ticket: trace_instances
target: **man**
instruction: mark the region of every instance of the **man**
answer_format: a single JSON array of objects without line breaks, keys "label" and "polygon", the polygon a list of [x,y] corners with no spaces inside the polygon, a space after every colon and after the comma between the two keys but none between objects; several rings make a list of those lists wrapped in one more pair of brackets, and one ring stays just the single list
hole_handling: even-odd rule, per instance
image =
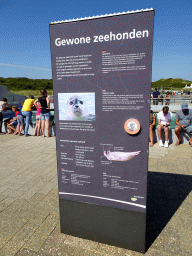
[{"label": "man", "polygon": [[[168,141],[170,125],[172,118],[172,114],[169,110],[169,108],[168,106],[164,106],[161,112],[159,112],[157,116],[159,124],[158,127],[159,146],[162,147],[168,148],[169,144],[168,146]],[[162,130],[166,131],[165,132],[165,145],[163,145],[162,138]]]},{"label": "man", "polygon": [[[188,133],[192,133],[192,127],[191,122],[192,114],[192,110],[189,110],[188,108],[188,104],[186,103],[182,103],[181,110],[180,110],[176,113],[175,122],[177,126],[175,128],[175,133],[177,137],[177,141],[175,145],[178,146],[181,142],[180,133],[182,130],[188,132]],[[189,144],[192,148],[192,135],[189,141]]]},{"label": "man", "polygon": [[29,95],[29,98],[25,100],[25,101],[22,108],[22,115],[26,117],[25,132],[24,131],[25,137],[29,136],[28,132],[29,126],[29,125],[31,122],[31,118],[32,114],[31,111],[32,107],[34,104],[34,97],[33,95]]},{"label": "man", "polygon": [[160,92],[156,90],[158,89],[156,87],[152,95],[153,103],[153,105],[158,105],[158,99],[160,95]]}]

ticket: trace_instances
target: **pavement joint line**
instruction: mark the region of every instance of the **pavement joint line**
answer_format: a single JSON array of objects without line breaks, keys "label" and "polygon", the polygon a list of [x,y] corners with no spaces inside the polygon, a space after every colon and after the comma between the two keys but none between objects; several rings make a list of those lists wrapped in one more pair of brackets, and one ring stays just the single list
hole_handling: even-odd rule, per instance
[{"label": "pavement joint line", "polygon": [[[13,237],[10,238],[8,242],[7,240],[7,243],[1,248],[0,249],[3,249],[6,245],[7,244],[13,239],[14,239],[14,238],[17,234],[18,233],[23,229],[23,227],[27,225],[27,223],[28,223],[32,220],[27,220],[27,222],[17,231],[18,232],[14,234]],[[33,235],[34,233],[35,235],[35,233],[39,228],[43,222],[47,219],[50,214],[50,212],[38,227],[37,225],[37,228],[34,230],[33,234],[32,234],[28,237],[27,241],[26,240],[22,247],[24,248],[24,246],[27,242]],[[20,251],[21,247],[20,249],[17,251]]]},{"label": "pavement joint line", "polygon": [[[192,193],[185,198],[180,206],[159,235],[149,249],[146,255],[172,255],[171,251],[172,252],[178,252],[173,255],[181,255],[180,252],[183,250],[182,254],[185,255],[189,255],[191,243],[189,243],[190,238],[189,215],[185,216],[190,212],[191,207],[189,204],[192,199]],[[26,204],[22,205],[21,201],[19,201],[23,208],[23,209],[27,209],[27,204],[29,205],[32,201],[32,208],[37,207],[33,214],[31,215],[29,220],[28,218],[26,223],[34,221],[35,211],[38,215],[38,209],[46,208],[44,214],[50,215],[54,214],[55,222],[59,215],[59,210],[55,211],[55,207],[58,203],[52,202],[58,199],[58,193],[57,167],[55,163],[50,169],[45,172],[40,171],[39,176],[38,173],[38,165],[42,158],[41,158],[32,172],[35,172],[35,175],[28,180],[23,183],[24,178],[19,171],[15,168],[14,172],[19,179],[14,178],[14,182],[9,179],[7,184],[13,187],[15,183],[15,189],[19,184],[26,185],[33,180],[37,179],[41,174],[47,176],[54,176],[50,179],[46,180],[42,180],[44,185],[29,199],[25,199]],[[171,174],[181,175],[185,176],[191,174],[191,167],[192,161],[190,147],[186,145],[180,145],[178,148],[171,144],[168,149],[162,148],[164,149],[159,148],[156,144],[151,148],[149,148],[148,170],[154,173],[157,172],[161,174],[167,173]],[[87,253],[94,252],[100,255],[115,255],[114,249],[118,251],[118,252],[122,252],[120,248],[105,246],[101,248],[102,244],[100,242],[97,249],[101,251],[90,250],[89,248],[84,249]],[[17,197],[0,212],[0,215],[9,207],[10,218],[15,215],[15,216],[19,216],[19,211],[13,204],[13,212],[11,209],[13,203],[21,197]],[[6,167],[0,167],[0,172],[5,173],[6,175],[6,171],[4,171],[7,166],[11,169],[15,161],[11,161],[11,157],[4,158],[5,155],[1,150],[4,161],[11,163],[3,166]],[[69,253],[77,251],[75,252],[83,253],[84,247],[83,245],[78,246],[74,245],[72,249],[69,250]],[[50,165],[56,161],[56,154],[53,155],[53,161],[49,159],[51,154],[54,150],[48,150],[47,154],[46,161],[50,161],[49,164]],[[7,147],[6,154],[10,146],[15,144],[19,144],[20,138],[17,138],[17,140],[13,139],[9,141],[9,146],[7,143]],[[32,159],[37,156],[34,150],[36,141],[34,137],[33,146],[32,150],[26,149],[28,153],[33,155]],[[50,233],[47,240],[45,240],[42,246],[37,253],[41,253],[44,255],[41,249],[58,225],[58,221],[57,223]],[[52,190],[47,189],[48,193],[40,195],[40,190],[46,187],[53,186]],[[141,255],[143,254],[133,252],[125,249],[123,255],[127,254],[128,255]],[[159,249],[155,245],[161,240],[164,247]],[[169,241],[169,249],[165,243],[166,237],[169,238],[169,234],[172,234]],[[55,140],[47,140],[46,147],[47,149],[47,145],[55,143]],[[173,248],[175,242],[178,242],[179,252],[177,248]],[[14,154],[21,148],[16,147],[12,152]],[[18,168],[22,170],[26,166],[21,164]],[[176,233],[171,231],[173,229],[179,232],[177,237],[175,237]],[[174,160],[174,157],[183,159],[178,161],[180,162]],[[25,212],[22,218],[25,219],[27,215],[27,212]],[[41,151],[39,154],[45,159],[44,155]],[[23,139],[23,143],[22,147],[25,147],[24,143],[26,139],[22,138]],[[34,165],[32,160],[28,164],[30,167],[30,164]],[[22,149],[22,154],[24,154],[26,150]],[[4,199],[8,198],[8,202],[10,198],[7,195]],[[40,147],[37,147],[36,150],[39,151]],[[40,219],[44,218],[42,213]],[[74,241],[78,241],[74,236]],[[18,252],[22,250],[23,247],[21,247]],[[61,244],[58,248],[62,249]],[[4,177],[1,174],[1,176],[4,181]],[[189,164],[185,164],[187,160]],[[21,226],[25,227],[25,223]],[[6,147],[6,140],[4,144]],[[43,139],[41,145],[43,145]],[[40,166],[40,170],[43,168]],[[1,181],[0,184],[4,184]],[[182,224],[182,227],[178,226]],[[66,236],[65,239],[66,240],[68,236]],[[174,238],[174,241],[170,240]],[[10,241],[13,237],[8,240]],[[173,167],[169,170],[167,169]],[[17,233],[13,236],[15,237]],[[186,248],[184,251],[184,246]],[[61,252],[62,256],[62,251],[58,251]],[[158,151],[160,152],[158,155]],[[159,155],[161,155],[159,159]],[[162,170],[160,169],[162,166]],[[1,192],[0,197],[1,199]],[[1,142],[1,136],[0,139]],[[32,137],[31,140],[32,143]],[[1,249],[0,252],[1,255]]]},{"label": "pavement joint line", "polygon": [[[5,246],[11,239],[13,239],[13,238],[16,234],[17,232],[13,235],[14,236],[10,238],[6,243],[6,244],[3,244],[5,245],[2,247],[0,247],[0,250],[4,248],[3,247],[5,247]],[[18,231],[29,221],[27,220],[26,222]]]},{"label": "pavement joint line", "polygon": [[6,244],[3,244],[5,245],[2,247],[0,249],[2,249],[4,247],[6,247],[4,246],[8,243],[10,242],[8,241],[11,241],[22,228],[30,221],[28,219],[27,222],[19,229],[17,233],[16,233],[8,240]]}]

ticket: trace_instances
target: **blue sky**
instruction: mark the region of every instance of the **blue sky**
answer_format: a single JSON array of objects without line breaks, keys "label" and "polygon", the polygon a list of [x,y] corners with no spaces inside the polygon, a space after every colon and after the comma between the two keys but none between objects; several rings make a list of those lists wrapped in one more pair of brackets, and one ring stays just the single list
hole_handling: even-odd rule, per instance
[{"label": "blue sky", "polygon": [[154,36],[152,74],[152,82],[162,78],[180,78],[192,81],[192,20],[191,16],[192,10],[192,0],[161,0],[157,1],[153,0],[101,0],[86,0],[82,1],[76,0],[60,0],[54,1],[46,0],[0,0],[0,77],[13,77],[44,78],[48,79],[52,78],[49,30],[49,23],[56,21],[105,14],[149,8],[155,9]]}]

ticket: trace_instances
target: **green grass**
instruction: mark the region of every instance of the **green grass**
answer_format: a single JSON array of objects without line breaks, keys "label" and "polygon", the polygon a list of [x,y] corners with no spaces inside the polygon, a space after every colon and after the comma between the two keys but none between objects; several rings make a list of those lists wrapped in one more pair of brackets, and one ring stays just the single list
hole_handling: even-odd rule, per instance
[{"label": "green grass", "polygon": [[162,88],[162,87],[166,89],[166,90],[169,89],[169,90],[172,89],[176,90],[177,89],[181,89],[179,90],[183,89],[183,87],[187,84],[189,86],[190,86],[192,82],[188,80],[186,80],[175,78],[171,78],[165,79],[163,78],[159,80],[151,83],[151,87],[153,88],[157,87],[158,88]]},{"label": "green grass", "polygon": [[[10,90],[12,93],[22,95],[27,96],[31,95],[40,97],[41,95],[39,90]],[[48,94],[49,95],[53,95],[53,90],[47,90]]]},{"label": "green grass", "polygon": [[[171,78],[165,79],[163,78],[159,80],[151,83],[151,87],[153,91],[153,88],[158,88],[158,89],[162,88],[166,91],[175,90],[179,90],[179,91],[183,89],[183,88],[186,84],[189,86],[191,85],[192,81],[175,78]],[[35,96],[41,96],[40,91],[38,90],[30,90],[32,89],[24,90],[16,90],[10,89],[10,91],[16,94],[28,96],[31,94]],[[48,89],[48,95],[53,95],[53,91],[52,89]],[[191,89],[186,89],[187,91]]]}]

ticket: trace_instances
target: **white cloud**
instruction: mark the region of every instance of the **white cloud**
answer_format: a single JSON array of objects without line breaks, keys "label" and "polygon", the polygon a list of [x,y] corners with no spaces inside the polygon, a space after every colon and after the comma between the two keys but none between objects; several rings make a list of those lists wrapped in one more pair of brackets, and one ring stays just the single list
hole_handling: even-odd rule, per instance
[{"label": "white cloud", "polygon": [[46,68],[35,67],[29,66],[20,65],[10,64],[4,63],[0,63],[0,66],[6,66],[18,68],[22,68],[31,69],[40,70],[50,72],[53,70]]}]

